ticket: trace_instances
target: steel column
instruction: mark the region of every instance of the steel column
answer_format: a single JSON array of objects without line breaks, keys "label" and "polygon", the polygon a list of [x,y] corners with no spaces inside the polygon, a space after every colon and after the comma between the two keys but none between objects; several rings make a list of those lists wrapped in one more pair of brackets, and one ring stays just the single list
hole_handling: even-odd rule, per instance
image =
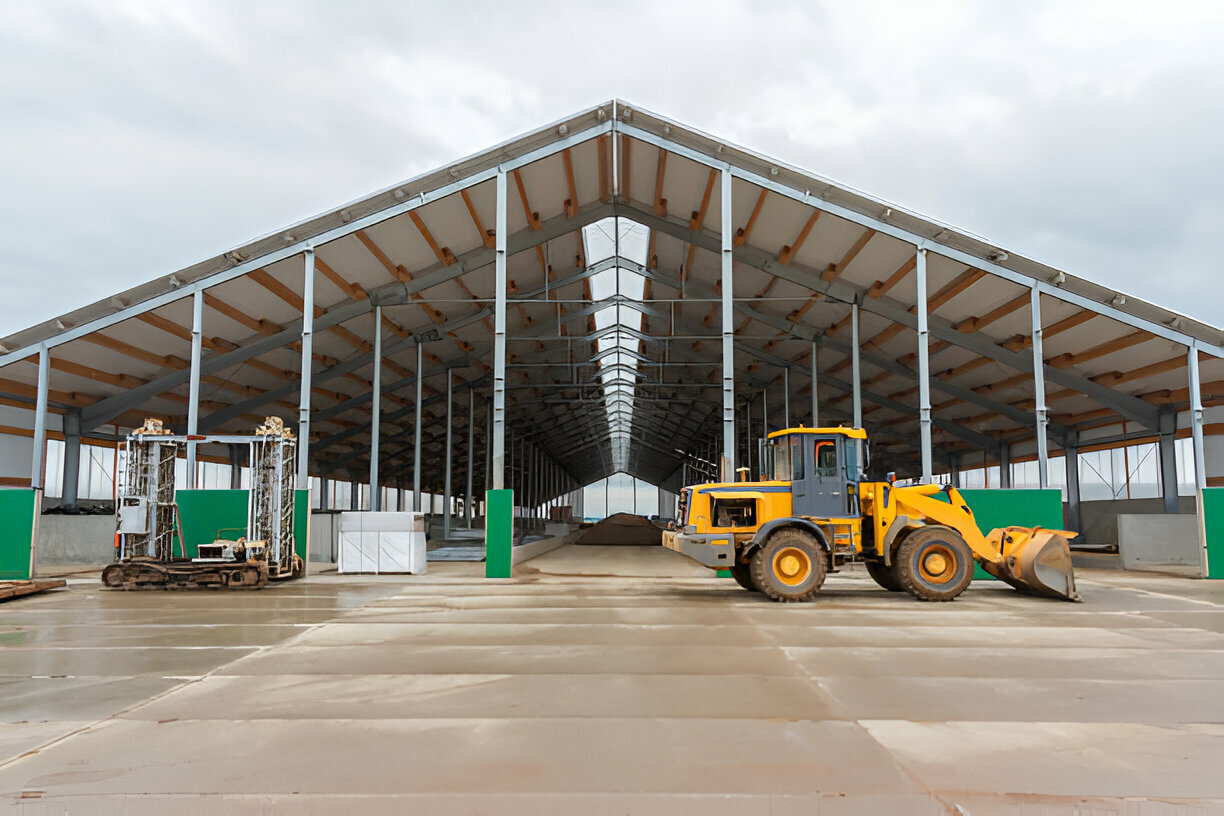
[{"label": "steel column", "polygon": [[789,375],[789,368],[783,368],[783,375],[784,397],[784,421],[783,428],[790,428],[790,398]]},{"label": "steel column", "polygon": [[39,360],[31,473],[31,486],[38,491],[44,487],[44,462],[48,405],[50,350],[48,346],[44,345],[39,348]]},{"label": "steel column", "polygon": [[229,455],[231,471],[230,476],[230,489],[234,490],[241,489],[241,482],[242,454],[243,446],[236,443],[229,444]]},{"label": "steel column", "polygon": [[311,382],[313,355],[314,288],[315,278],[315,254],[312,246],[307,246],[304,251],[304,274],[302,318],[300,392],[297,452],[298,460],[297,489],[309,489],[308,475],[311,391]]},{"label": "steel column", "polygon": [[927,290],[927,250],[919,247],[916,254],[916,275],[917,307],[919,411],[922,475],[921,482],[928,483],[932,482],[932,423],[929,372],[929,344]]},{"label": "steel column", "polygon": [[505,489],[505,398],[506,376],[507,242],[507,176],[504,170],[499,169],[496,179],[495,269],[494,361],[493,404],[492,473],[493,490]]},{"label": "steel column", "polygon": [[197,486],[197,442],[189,438],[198,434],[200,385],[200,375],[202,340],[202,327],[204,291],[200,289],[193,294],[192,329],[187,428],[188,439],[186,448],[188,488],[194,490]]},{"label": "steel column", "polygon": [[860,347],[861,343],[859,306],[856,301],[852,305],[852,336],[851,351],[852,373],[851,381],[852,385],[853,427],[862,428],[862,404]]},{"label": "steel column", "polygon": [[999,446],[999,487],[1007,489],[1012,487],[1011,472],[1011,449],[1009,444],[1005,442],[1001,442]]},{"label": "steel column", "polygon": [[453,448],[453,395],[454,377],[449,368],[446,372],[447,381],[446,386],[446,434],[444,464],[445,469],[444,478],[443,523],[443,540],[449,540],[451,535],[452,466]]},{"label": "steel column", "polygon": [[811,423],[812,428],[820,427],[819,420],[818,397],[818,345],[814,340],[811,344]]},{"label": "steel column", "polygon": [[1046,403],[1043,346],[1043,333],[1040,303],[1040,292],[1034,284],[1031,290],[1030,300],[1032,349],[1033,357],[1036,432],[1036,441],[1038,461],[1039,488],[1047,488],[1049,484],[1048,475],[1048,444],[1047,440],[1048,412]]},{"label": "steel column", "polygon": [[63,414],[63,429],[65,440],[65,449],[62,476],[61,505],[65,507],[74,507],[78,498],[81,445],[81,432],[80,409],[70,408]]},{"label": "steel column", "polygon": [[418,341],[416,348],[415,391],[415,399],[414,410],[415,414],[414,435],[413,482],[413,511],[422,512],[421,462],[422,450],[423,371],[423,345]]},{"label": "steel column", "polygon": [[726,460],[726,473],[720,474],[720,479],[735,480],[735,467],[734,353],[733,246],[732,178],[729,165],[721,171],[721,307],[723,420],[722,455]]},{"label": "steel column", "polygon": [[1164,509],[1166,513],[1178,513],[1178,478],[1176,462],[1176,440],[1175,435],[1162,433],[1159,438],[1159,445],[1158,449],[1162,495],[1164,500]]},{"label": "steel column", "polygon": [[1078,433],[1068,430],[1068,439],[1064,446],[1066,477],[1067,499],[1066,518],[1065,523],[1068,529],[1077,532],[1081,530],[1081,511],[1079,467],[1078,448]]},{"label": "steel column", "polygon": [[465,503],[465,522],[468,529],[472,529],[473,515],[473,489],[474,467],[474,421],[475,417],[474,410],[475,403],[474,394],[474,389],[469,387],[469,409],[467,435],[467,465]]},{"label": "steel column", "polygon": [[319,509],[323,511],[330,510],[330,479],[326,473],[320,473],[320,486]]},{"label": "steel column", "polygon": [[382,496],[379,487],[379,459],[381,420],[381,382],[382,360],[382,307],[376,305],[374,311],[373,385],[371,397],[371,422],[370,479],[371,491],[370,510],[375,511],[382,511]]},{"label": "steel column", "polygon": [[1198,354],[1197,346],[1188,347],[1188,364],[1190,404],[1196,489],[1201,492],[1207,487],[1207,482],[1203,428],[1204,422],[1204,411],[1202,402]]}]

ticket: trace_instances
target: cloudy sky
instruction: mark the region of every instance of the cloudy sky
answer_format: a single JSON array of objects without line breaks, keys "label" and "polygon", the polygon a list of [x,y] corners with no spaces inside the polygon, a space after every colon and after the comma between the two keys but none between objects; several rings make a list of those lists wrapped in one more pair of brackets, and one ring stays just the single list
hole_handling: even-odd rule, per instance
[{"label": "cloudy sky", "polygon": [[1221,250],[1212,239],[1224,217],[1224,3],[929,0],[921,3],[703,0],[692,4],[649,2],[249,2],[13,1],[0,4],[0,178],[4,184],[0,225],[0,337],[615,96],[976,233],[1017,251],[1220,325],[1224,323],[1224,299],[1217,297]]}]

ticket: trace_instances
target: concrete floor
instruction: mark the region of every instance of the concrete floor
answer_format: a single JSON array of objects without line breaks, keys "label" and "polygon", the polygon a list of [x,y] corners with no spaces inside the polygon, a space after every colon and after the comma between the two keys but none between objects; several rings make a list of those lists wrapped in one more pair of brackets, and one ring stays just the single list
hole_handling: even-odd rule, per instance
[{"label": "concrete floor", "polygon": [[859,570],[833,576],[817,603],[774,605],[664,549],[569,546],[519,566],[516,580],[486,581],[480,564],[438,563],[423,577],[319,575],[252,593],[130,593],[102,591],[92,579],[0,607],[0,796],[23,812],[36,814],[293,813],[532,814],[547,813],[836,814],[1224,813],[1224,587],[1220,583],[1106,571],[1079,574],[1083,605],[1028,598],[996,583],[978,582],[954,604],[929,605],[880,590]]}]

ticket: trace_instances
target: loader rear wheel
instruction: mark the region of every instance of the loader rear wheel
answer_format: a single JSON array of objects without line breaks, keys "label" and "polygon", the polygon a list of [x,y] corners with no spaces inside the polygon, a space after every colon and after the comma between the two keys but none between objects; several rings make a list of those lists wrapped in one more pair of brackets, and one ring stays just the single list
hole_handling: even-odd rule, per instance
[{"label": "loader rear wheel", "polygon": [[751,580],[754,586],[773,600],[787,602],[800,602],[810,600],[823,584],[826,572],[826,555],[812,536],[798,529],[784,529],[773,534],[760,549],[755,552],[750,563]]},{"label": "loader rear wheel", "polygon": [[730,568],[731,574],[739,586],[750,591],[758,591],[752,581],[750,565],[737,563]]},{"label": "loader rear wheel", "polygon": [[868,573],[879,586],[891,592],[899,592],[903,590],[894,565],[888,565],[882,560],[871,559],[865,562]]},{"label": "loader rear wheel", "polygon": [[974,562],[970,549],[960,534],[951,528],[940,526],[926,526],[910,534],[899,546],[893,563],[901,587],[920,601],[950,601],[963,592],[971,583]]}]

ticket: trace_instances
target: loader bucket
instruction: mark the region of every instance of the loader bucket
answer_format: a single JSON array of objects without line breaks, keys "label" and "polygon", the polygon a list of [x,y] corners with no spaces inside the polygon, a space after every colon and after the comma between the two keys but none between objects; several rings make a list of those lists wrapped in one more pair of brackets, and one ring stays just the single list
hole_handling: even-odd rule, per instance
[{"label": "loader bucket", "polygon": [[987,537],[987,545],[992,551],[992,558],[978,558],[985,571],[1021,591],[1031,594],[1074,601],[1081,600],[1076,590],[1068,539],[1077,535],[1072,532],[1039,528],[1011,527],[993,530]]}]

